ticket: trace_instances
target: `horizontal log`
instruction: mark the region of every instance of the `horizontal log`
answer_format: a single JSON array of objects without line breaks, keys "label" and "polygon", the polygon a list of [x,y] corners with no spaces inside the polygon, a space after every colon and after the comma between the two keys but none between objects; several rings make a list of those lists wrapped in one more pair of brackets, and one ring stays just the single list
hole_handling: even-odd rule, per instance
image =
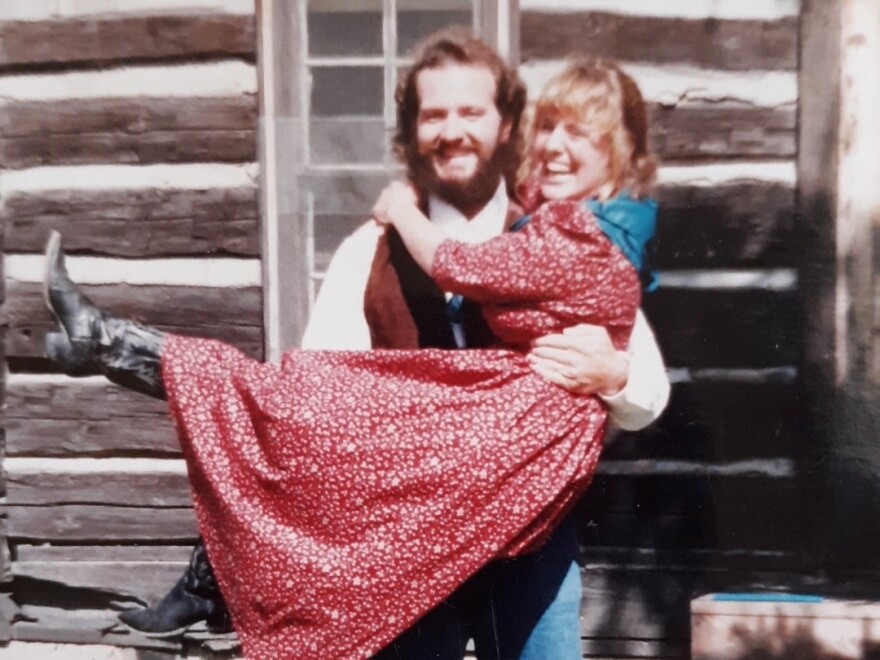
[{"label": "horizontal log", "polygon": [[[111,191],[84,190],[31,193],[9,192],[0,211],[8,251],[40,252],[50,227],[65,230],[68,251],[136,257],[199,255],[207,253],[255,256],[260,254],[256,188],[193,190],[126,189]],[[679,184],[662,184],[656,192],[660,207],[657,243],[657,265],[662,268],[770,267],[793,266],[798,258],[794,236],[794,187],[785,184],[746,179],[715,186]],[[311,175],[303,183],[315,196],[316,262],[321,270],[341,240],[369,217],[370,208],[388,179],[385,173],[357,175]]]},{"label": "horizontal log", "polygon": [[674,367],[727,368],[787,366],[798,363],[803,335],[796,291],[780,291],[749,289],[711,290],[663,289],[662,282],[659,290],[643,299],[643,308],[654,329],[667,364]]},{"label": "horizontal log", "polygon": [[[146,415],[134,416],[119,415],[110,420],[42,419],[36,416],[24,417],[33,410],[27,407],[19,418],[6,418],[7,456],[56,457],[101,457],[110,456],[133,457],[180,457],[180,449],[173,422],[165,411],[151,417]],[[103,407],[106,403],[92,402]]]},{"label": "horizontal log", "polygon": [[[795,236],[795,188],[787,183],[747,179],[712,185],[699,185],[684,183],[668,183],[658,186],[656,196],[659,206],[655,261],[657,268],[741,268],[794,267],[801,256]],[[326,269],[333,252],[347,235],[365,221],[377,195],[388,180],[385,174],[356,175],[311,176],[306,183],[315,195],[315,261],[319,271]]]},{"label": "horizontal log", "polygon": [[236,130],[254,129],[257,121],[257,99],[253,93],[184,97],[126,97],[72,98],[60,103],[55,99],[48,101],[5,100],[2,104],[3,111],[0,115],[0,137],[8,139],[53,135],[57,139],[74,134],[90,135],[113,134],[127,134],[136,135],[154,132],[183,131]]},{"label": "horizontal log", "polygon": [[53,467],[52,471],[39,471],[30,466],[23,468],[18,460],[12,459],[7,468],[7,503],[12,505],[54,506],[64,504],[93,504],[122,505],[134,507],[189,507],[192,501],[188,480],[182,464],[179,471],[135,472],[126,470],[126,460],[112,459],[105,461],[116,465],[105,466],[85,472],[78,471],[63,472],[64,467]]},{"label": "horizontal log", "polygon": [[187,162],[243,162],[256,160],[256,99],[253,94],[239,96],[178,98],[118,98],[72,99],[63,101],[6,101],[0,116],[0,161],[7,170],[56,164]]},{"label": "horizontal log", "polygon": [[52,135],[24,138],[0,139],[0,161],[9,169],[59,164],[121,163],[134,164],[192,162],[248,162],[256,159],[256,129],[238,130],[226,130],[152,132],[138,135],[102,134],[77,134],[60,137]]},{"label": "horizontal log", "polygon": [[606,460],[631,460],[643,458],[696,460],[719,463],[757,458],[801,456],[807,451],[804,440],[808,435],[804,425],[805,413],[799,386],[790,382],[738,382],[720,378],[673,384],[670,400],[661,418],[645,430],[638,432],[619,432],[607,443],[604,455]]},{"label": "horizontal log", "polygon": [[[118,285],[82,286],[82,290],[100,306],[124,318],[132,318],[165,331],[222,340],[228,342],[254,357],[262,357],[262,294],[259,288],[230,288],[155,286]],[[7,286],[8,299],[0,314],[8,325],[7,344],[7,356],[32,358],[44,356],[44,335],[53,328],[53,321],[44,304],[39,283],[12,281]]]},{"label": "horizontal log", "polygon": [[65,244],[71,253],[85,251],[116,256],[143,257],[217,254],[255,257],[260,253],[257,189],[253,188],[218,188],[199,190],[146,188],[94,191],[72,191],[12,192],[7,195],[0,213],[7,251],[40,252],[50,229],[57,229],[65,233]]},{"label": "horizontal log", "polygon": [[137,60],[179,59],[197,57],[243,57],[251,60],[255,59],[256,29],[253,16],[198,13],[176,15],[169,12],[164,15],[81,17],[64,20],[26,21],[0,21],[0,63],[4,68],[51,64],[90,64]]},{"label": "horizontal log", "polygon": [[[804,437],[802,404],[796,383],[786,379],[774,381],[772,375],[762,382],[739,382],[723,375],[673,384],[670,402],[662,417],[648,429],[637,433],[618,432],[605,449],[605,459],[622,460],[656,458],[724,462],[749,459],[800,455]],[[176,434],[165,403],[121,388],[101,378],[71,379],[63,376],[31,377],[12,374],[7,383],[7,404],[5,415],[7,456],[66,457],[140,456],[147,457],[171,457],[180,455]]]},{"label": "horizontal log", "polygon": [[149,604],[157,602],[175,583],[188,565],[185,561],[172,562],[166,561],[16,561],[13,566],[13,573],[16,579],[28,578],[61,586],[82,589],[95,589],[118,594],[120,599],[127,600],[132,607],[138,603]]},{"label": "horizontal log", "polygon": [[122,388],[100,377],[84,379],[73,379],[62,376],[23,376],[11,375],[7,387],[7,407],[4,415],[7,443],[7,456],[77,457],[82,456],[180,456],[180,450],[175,430],[165,403]]},{"label": "horizontal log", "polygon": [[187,633],[183,639],[165,640],[147,637],[120,626],[117,621],[118,609],[109,609],[115,603],[107,603],[104,608],[61,607],[53,604],[27,605],[21,608],[22,619],[12,625],[12,639],[21,642],[65,643],[98,645],[102,649],[109,647],[131,647],[146,650],[142,653],[147,657],[198,653],[209,654],[214,650],[226,652],[221,657],[231,657],[228,653],[238,647],[234,636],[217,636],[199,632]]},{"label": "horizontal log", "polygon": [[[748,105],[767,108],[788,106],[795,107],[798,101],[797,71],[791,70],[728,70],[712,69],[676,64],[658,64],[647,62],[625,62],[622,66],[638,85],[646,102],[678,107],[692,103],[716,103]],[[533,59],[521,65],[519,72],[532,98],[537,98],[549,80],[564,68],[566,59]]]},{"label": "horizontal log", "polygon": [[54,506],[7,506],[9,521],[9,539],[16,541],[40,541],[74,543],[93,542],[137,542],[192,543],[197,539],[198,533],[194,512],[191,508],[161,508],[94,505],[72,505]]},{"label": "horizontal log", "polygon": [[742,181],[720,186],[666,185],[659,187],[656,195],[659,207],[656,243],[656,263],[659,268],[767,267],[795,266],[801,256],[795,236],[795,189],[787,184],[756,181]]},{"label": "horizontal log", "polygon": [[693,103],[678,105],[652,103],[648,105],[649,117],[649,138],[652,149],[662,159],[668,161],[711,157],[721,160],[749,157],[792,158],[797,154],[796,109],[793,105],[767,108],[723,103]]},{"label": "horizontal log", "polygon": [[[580,11],[561,13],[555,12],[523,11],[521,17],[521,55],[523,60],[564,58],[572,54],[598,56],[628,61],[691,65],[709,69],[735,70],[772,69],[795,70],[797,66],[798,46],[798,20],[796,16],[782,17],[775,20],[722,20],[716,19],[692,20],[670,17],[624,15],[602,12]],[[675,38],[662,38],[672,34]]]},{"label": "horizontal log", "polygon": [[188,562],[193,549],[191,545],[90,545],[38,545],[16,544],[16,557],[18,562],[92,562],[96,563],[109,562],[137,563],[158,562],[184,563]]}]

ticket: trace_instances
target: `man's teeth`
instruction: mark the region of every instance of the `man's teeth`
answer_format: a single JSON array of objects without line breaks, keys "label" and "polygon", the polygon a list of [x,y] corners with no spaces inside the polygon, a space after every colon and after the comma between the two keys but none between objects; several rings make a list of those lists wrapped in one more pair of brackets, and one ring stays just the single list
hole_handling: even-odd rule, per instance
[{"label": "man's teeth", "polygon": [[555,174],[566,174],[570,173],[570,168],[567,166],[555,164],[545,164],[545,169],[548,173]]}]

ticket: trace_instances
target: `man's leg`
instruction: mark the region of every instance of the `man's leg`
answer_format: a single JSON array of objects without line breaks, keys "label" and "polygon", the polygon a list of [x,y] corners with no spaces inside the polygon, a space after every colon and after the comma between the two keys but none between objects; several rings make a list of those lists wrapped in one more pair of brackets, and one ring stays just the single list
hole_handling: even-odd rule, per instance
[{"label": "man's leg", "polygon": [[387,647],[374,656],[373,660],[463,660],[468,636],[468,631],[462,618],[462,613],[456,603],[459,592],[458,591],[423,617]]},{"label": "man's leg", "polygon": [[577,564],[578,544],[573,520],[569,515],[539,551],[516,559],[497,561],[487,567],[482,574],[481,596],[474,615],[474,634],[477,656],[480,660],[578,660],[582,657],[579,620],[581,597],[580,571]]}]

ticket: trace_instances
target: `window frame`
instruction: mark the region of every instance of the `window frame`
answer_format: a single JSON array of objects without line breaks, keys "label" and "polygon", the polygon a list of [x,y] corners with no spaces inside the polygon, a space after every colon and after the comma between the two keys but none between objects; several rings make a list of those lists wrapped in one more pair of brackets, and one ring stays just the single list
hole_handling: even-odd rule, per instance
[{"label": "window frame", "polygon": [[[317,274],[314,267],[313,201],[297,184],[298,175],[316,166],[309,166],[309,67],[330,65],[335,58],[309,56],[306,38],[307,0],[256,0],[259,105],[258,150],[260,165],[261,256],[263,295],[264,353],[266,360],[277,360],[284,351],[298,345],[306,326]],[[473,0],[474,31],[497,49],[512,62],[518,61],[519,0]],[[397,0],[383,0],[383,48],[382,63],[385,68],[383,113],[386,127],[394,123],[393,78],[388,68],[397,67],[396,20]],[[386,162],[379,167],[391,167],[389,152],[386,148]],[[335,59],[352,61],[360,58],[341,57]]]}]

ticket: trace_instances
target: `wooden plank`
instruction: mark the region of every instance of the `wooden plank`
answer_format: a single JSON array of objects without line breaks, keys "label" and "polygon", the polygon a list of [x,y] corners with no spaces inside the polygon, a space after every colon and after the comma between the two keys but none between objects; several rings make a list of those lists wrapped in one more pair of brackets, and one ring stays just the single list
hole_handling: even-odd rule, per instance
[{"label": "wooden plank", "polygon": [[93,562],[161,562],[184,563],[188,562],[193,549],[191,545],[178,546],[162,545],[52,545],[42,544],[38,545],[16,544],[17,562],[74,562],[78,561]]},{"label": "wooden plank", "polygon": [[[802,406],[797,385],[788,378],[758,373],[755,380],[738,381],[719,376],[697,377],[692,381],[673,384],[670,402],[662,417],[647,430],[636,433],[619,432],[605,450],[605,458],[616,460],[655,458],[727,461],[792,455],[799,448],[805,435]],[[76,457],[123,456],[171,457],[180,455],[175,431],[164,403],[121,388],[100,377],[85,380],[67,378],[28,380],[13,374],[8,387],[8,401],[5,416],[8,456]]]},{"label": "wooden plank", "polygon": [[6,419],[7,437],[7,456],[68,457],[139,456],[156,457],[180,457],[180,449],[173,423],[166,413],[158,414],[153,417],[143,416],[121,416],[114,420],[62,419],[43,420],[36,417],[26,417],[32,409],[24,409],[22,417]]},{"label": "wooden plank", "polygon": [[690,382],[673,383],[669,404],[660,419],[645,430],[638,432],[618,432],[606,446],[603,458],[614,460],[646,458],[703,460],[719,462],[798,455],[808,433],[804,423],[804,408],[799,385],[786,379],[775,380],[772,375],[764,376],[759,382],[729,380],[722,375],[717,378],[698,378]]},{"label": "wooden plank", "polygon": [[721,160],[747,157],[790,158],[797,154],[796,109],[794,105],[775,107],[745,106],[740,103],[709,103],[665,104],[649,103],[649,137],[654,152],[664,161],[712,157]]},{"label": "wooden plank", "polygon": [[86,505],[63,505],[50,507],[32,506],[7,506],[9,518],[9,538],[14,540],[49,541],[72,543],[95,542],[137,542],[194,543],[198,535],[194,513],[191,508],[162,508]]},{"label": "wooden plank", "polygon": [[801,256],[795,236],[795,189],[787,184],[756,181],[742,181],[720,186],[660,185],[656,195],[659,207],[656,247],[657,266],[661,268],[762,267],[794,266]]},{"label": "wooden plank", "polygon": [[101,377],[74,379],[61,376],[42,376],[12,375],[9,382],[8,404],[3,416],[7,432],[7,456],[73,457],[78,456],[180,456],[180,450],[173,423],[168,414],[166,403],[122,388]]},{"label": "wooden plank", "polygon": [[[795,234],[795,188],[787,183],[750,179],[741,179],[717,185],[664,184],[657,187],[656,196],[660,208],[656,246],[656,263],[659,268],[744,268],[794,266],[801,257]],[[319,270],[325,269],[330,257],[344,237],[368,218],[373,203],[388,179],[384,172],[358,176],[339,174],[312,175],[306,182],[315,197],[315,226],[316,260]]]},{"label": "wooden plank", "polygon": [[[793,70],[797,68],[798,44],[798,20],[796,16],[784,17],[772,21],[739,19],[729,20],[710,19],[698,20],[652,16],[631,16],[600,12],[581,11],[560,13],[556,12],[524,11],[521,15],[521,55],[523,61],[564,58],[574,53],[612,58],[627,61],[693,65],[703,68],[730,70],[776,69]],[[674,38],[664,38],[660,35],[674,35]]]},{"label": "wooden plank", "polygon": [[180,59],[198,57],[241,57],[251,60],[255,58],[256,41],[255,24],[252,16],[199,13],[185,14],[97,17],[83,17],[65,20],[27,21],[9,21],[0,23],[0,64],[3,68],[31,66],[42,64],[90,64],[137,60]]},{"label": "wooden plank", "polygon": [[[253,357],[259,358],[262,354],[261,289],[256,287],[232,288],[118,285],[83,286],[82,291],[102,307],[124,318],[135,318],[148,325],[155,326],[165,331],[211,338],[229,342]],[[3,310],[3,318],[8,325],[7,354],[11,357],[40,357],[44,355],[44,335],[54,327],[52,320],[44,305],[38,283],[13,281],[8,284],[9,298]]]},{"label": "wooden plank", "polygon": [[84,607],[67,608],[41,604],[21,607],[22,618],[12,626],[12,640],[28,642],[90,644],[114,647],[132,647],[144,650],[141,657],[167,657],[167,653],[179,657],[188,657],[197,652],[201,658],[216,642],[223,644],[224,654],[215,656],[210,654],[204,657],[233,658],[237,645],[236,637],[210,635],[203,632],[187,633],[182,640],[165,640],[149,638],[118,625],[117,620],[118,609],[108,609],[113,604],[107,603],[106,608]]},{"label": "wooden plank", "polygon": [[56,100],[44,101],[5,100],[2,105],[3,111],[0,115],[0,138],[34,137],[43,134],[55,135],[57,139],[72,134],[142,134],[151,132],[226,130],[239,130],[254,129],[257,122],[257,101],[254,94],[237,94],[178,97],[147,96],[127,97],[69,98],[60,103]]},{"label": "wooden plank", "polygon": [[105,469],[86,472],[75,471],[69,472],[22,470],[14,462],[9,465],[7,503],[13,505],[53,506],[64,504],[94,504],[121,505],[139,507],[189,507],[192,501],[189,483],[183,466],[176,472],[157,471],[144,473],[127,471],[124,465],[117,467],[109,466]]},{"label": "wooden plank", "polygon": [[642,305],[655,331],[667,364],[674,367],[756,367],[787,366],[798,363],[802,338],[796,291],[774,291],[751,289],[668,289],[661,286],[659,290],[645,298]]},{"label": "wooden plank", "polygon": [[28,578],[67,587],[101,590],[118,594],[121,599],[138,602],[145,604],[155,603],[175,584],[188,565],[186,561],[179,562],[155,561],[134,562],[114,561],[83,561],[16,561],[13,565],[13,572],[16,579]]},{"label": "wooden plank", "polygon": [[70,190],[8,193],[0,213],[0,220],[3,224],[7,251],[41,251],[50,228],[64,231],[66,248],[72,253],[82,250],[115,256],[142,257],[224,254],[242,256],[259,256],[257,188],[239,188],[212,188],[201,190],[172,189]]},{"label": "wooden plank", "polygon": [[242,162],[256,160],[256,98],[248,93],[235,96],[180,98],[92,98],[57,101],[6,101],[0,114],[0,154],[6,170],[51,164],[186,162]]},{"label": "wooden plank", "polygon": [[59,164],[123,163],[136,164],[190,162],[249,162],[254,160],[256,153],[256,129],[234,130],[220,130],[154,132],[137,135],[115,134],[74,134],[61,137],[53,135],[7,139],[0,139],[0,158],[8,169],[14,169]]}]

